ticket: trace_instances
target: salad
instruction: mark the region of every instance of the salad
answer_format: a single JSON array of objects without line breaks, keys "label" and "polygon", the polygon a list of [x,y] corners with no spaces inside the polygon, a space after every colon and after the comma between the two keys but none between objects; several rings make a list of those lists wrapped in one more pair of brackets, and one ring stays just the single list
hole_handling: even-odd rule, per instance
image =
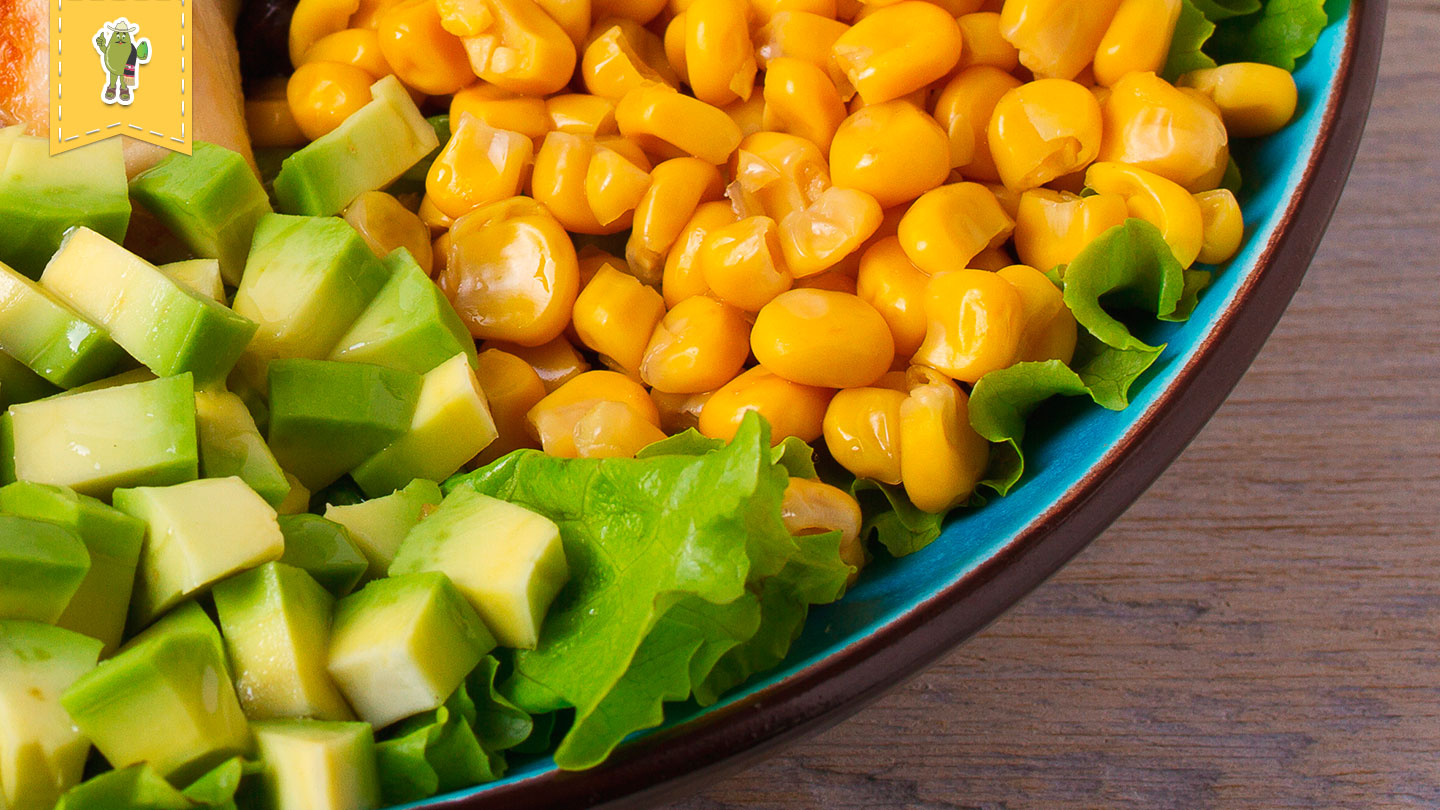
[{"label": "salad", "polygon": [[[912,554],[938,537],[947,513],[1003,496],[1023,480],[1025,419],[1049,396],[1080,396],[1117,411],[1161,351],[1130,332],[1136,318],[1183,320],[1245,235],[1230,139],[1263,137],[1286,126],[1299,103],[1291,71],[1327,23],[1320,0],[305,0],[259,0],[241,8],[203,0],[196,11],[201,96],[192,155],[107,141],[50,156],[42,86],[0,82],[0,296],[0,807],[33,810],[240,808],[364,810],[416,801],[498,779],[517,758],[549,757],[568,771],[598,766],[631,734],[662,723],[667,702],[709,703],[785,658],[812,606],[840,600],[874,554]],[[4,37],[31,37],[2,75],[34,75],[45,7],[12,0]]]}]

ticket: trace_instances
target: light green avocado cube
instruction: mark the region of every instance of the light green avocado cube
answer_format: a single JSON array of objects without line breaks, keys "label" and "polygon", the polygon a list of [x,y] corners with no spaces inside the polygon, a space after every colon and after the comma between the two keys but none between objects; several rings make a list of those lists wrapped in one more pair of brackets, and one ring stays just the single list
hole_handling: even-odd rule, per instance
[{"label": "light green avocado cube", "polygon": [[131,212],[120,137],[101,141],[51,156],[48,138],[18,135],[8,150],[0,175],[0,223],[4,223],[4,238],[0,240],[0,260],[31,278],[38,278],[68,229],[78,226],[90,228],[118,242],[125,237]]},{"label": "light green avocado cube", "polygon": [[355,230],[341,218],[297,217],[273,214],[263,217],[256,229],[246,268],[233,302],[234,311],[260,325],[238,369],[256,390],[265,391],[268,362],[283,357],[325,358],[388,280],[388,271]]},{"label": "light green avocado cube", "polygon": [[361,719],[380,729],[402,719],[440,706],[496,643],[470,605],[442,573],[420,573],[377,580],[337,604],[329,651],[329,671]]},{"label": "light green avocado cube", "polygon": [[385,188],[439,145],[434,128],[425,119],[401,83],[393,76],[385,76],[371,86],[372,100],[344,120],[338,127],[297,151],[285,160],[274,182],[274,189],[279,209],[288,213],[324,216],[338,213],[363,192]]},{"label": "light green avocado cube", "polygon": [[422,378],[414,373],[364,364],[289,358],[274,361],[269,368],[270,395],[269,444],[281,466],[313,491],[325,487],[406,433],[410,426],[421,391]]},{"label": "light green avocado cube", "polygon": [[57,621],[57,625],[103,641],[105,656],[114,651],[121,642],[145,530],[144,523],[95,499],[66,488],[28,482],[15,482],[0,489],[0,513],[56,523],[77,534],[90,554],[90,568],[75,594]]},{"label": "light green avocado cube", "polygon": [[252,741],[248,725],[231,682],[221,637],[200,606],[188,602],[127,644],[120,652],[75,682],[60,699],[76,725],[116,769],[148,762],[156,771],[180,785],[193,780],[229,758],[249,753]]},{"label": "light green avocado cube", "polygon": [[175,484],[195,478],[199,471],[192,375],[182,375],[64,395],[10,407],[0,422],[0,458],[6,483],[17,480],[71,487],[78,492],[106,500],[116,487]]},{"label": "light green avocado cube", "polygon": [[22,363],[3,351],[0,351],[0,411],[11,405],[28,402],[54,395],[60,390]]},{"label": "light green avocado cube", "polygon": [[452,492],[434,512],[412,530],[403,543],[389,572],[393,575],[427,571],[444,572],[469,601],[502,646],[532,650],[537,644],[543,619],[555,597],[571,577],[557,524],[528,509],[462,487]]},{"label": "light green avocado cube", "polygon": [[83,542],[75,532],[53,523],[0,514],[0,619],[24,619],[54,624],[63,613],[83,582],[91,566],[90,556]]},{"label": "light green avocado cube", "polygon": [[414,480],[403,489],[388,495],[354,504],[328,506],[324,514],[326,518],[344,526],[369,563],[367,575],[370,579],[384,577],[403,541],[429,510],[441,503],[442,494],[438,484],[427,480]]},{"label": "light green avocado cube", "polygon": [[196,141],[190,155],[171,154],[130,181],[129,190],[133,198],[147,209],[199,257],[218,260],[224,279],[234,286],[241,278],[255,225],[262,216],[271,210],[267,193],[243,156],[222,146]]},{"label": "light green avocado cube", "polygon": [[202,479],[168,487],[144,487],[114,491],[114,507],[143,521],[147,527],[147,538],[142,550],[130,618],[130,627],[142,627],[183,600],[236,573],[278,559],[285,549],[275,510],[238,477]]},{"label": "light green avocado cube", "polygon": [[279,515],[286,516],[303,514],[310,510],[311,493],[300,481],[287,471],[285,477],[290,486],[290,490],[284,501],[277,505],[276,509]]},{"label": "light green avocado cube", "polygon": [[291,488],[283,471],[257,428],[251,414],[238,395],[224,391],[203,390],[195,392],[200,470],[202,476],[208,478],[239,477],[274,507],[283,503]]},{"label": "light green avocado cube", "polygon": [[224,380],[257,330],[257,324],[212,299],[196,293],[110,239],[86,227],[70,231],[42,275],[40,284],[78,311],[106,328],[114,341],[159,376],[191,372],[200,386]]},{"label": "light green avocado cube", "polygon": [[497,438],[498,433],[485,396],[466,355],[457,354],[426,374],[408,432],[352,470],[351,476],[367,495],[375,496],[389,494],[417,479],[445,480]]},{"label": "light green avocado cube", "polygon": [[125,354],[102,328],[76,312],[48,291],[4,264],[0,262],[0,348],[56,386],[70,388],[92,381],[111,371]]},{"label": "light green avocado cube", "polygon": [[323,587],[336,597],[342,597],[350,593],[366,574],[369,564],[345,527],[335,522],[315,514],[291,514],[280,516],[278,521],[285,539],[285,552],[279,561],[306,571]]},{"label": "light green avocado cube", "polygon": [[218,259],[193,259],[158,265],[159,270],[176,282],[203,296],[211,299],[223,306],[227,303],[223,280]]},{"label": "light green avocado cube", "polygon": [[398,248],[383,260],[391,272],[390,279],[331,352],[330,359],[375,364],[424,374],[456,354],[463,353],[472,367],[477,364],[474,340],[445,295],[404,248]]},{"label": "light green avocado cube", "polygon": [[59,393],[66,395],[78,394],[103,390],[136,383],[153,381],[159,378],[148,369],[143,367],[129,369],[67,390]]},{"label": "light green avocado cube", "polygon": [[325,670],[334,598],[303,570],[274,561],[216,584],[212,591],[235,680],[236,689],[246,715],[253,720],[308,717],[329,720],[350,720],[355,717]]},{"label": "light green avocado cube", "polygon": [[81,677],[95,668],[102,643],[68,630],[28,621],[0,621],[0,806],[12,810],[50,810],[64,792],[80,781],[90,742],[78,731],[61,703],[61,695]]},{"label": "light green avocado cube", "polygon": [[194,810],[196,806],[185,794],[173,786],[153,768],[147,765],[135,765],[123,769],[106,771],[88,779],[65,794],[54,810]]},{"label": "light green avocado cube", "polygon": [[373,731],[369,724],[361,722],[328,722],[313,720],[274,720],[254,723],[254,733],[261,758],[266,807],[276,810],[373,810],[382,804]]}]

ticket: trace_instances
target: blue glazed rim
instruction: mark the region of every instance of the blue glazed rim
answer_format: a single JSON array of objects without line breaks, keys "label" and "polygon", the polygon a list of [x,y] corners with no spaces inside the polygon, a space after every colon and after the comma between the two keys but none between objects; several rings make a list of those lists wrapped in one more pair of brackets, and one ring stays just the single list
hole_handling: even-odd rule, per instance
[{"label": "blue glazed rim", "polygon": [[1065,564],[1136,500],[1196,435],[1241,377],[1280,318],[1319,245],[1358,148],[1378,71],[1386,0],[1329,0],[1330,24],[1295,74],[1301,97],[1296,122],[1259,144],[1236,144],[1237,160],[1245,173],[1246,247],[1218,272],[1189,322],[1147,324],[1136,332],[1146,342],[1168,344],[1159,361],[1139,382],[1128,410],[1113,413],[1074,399],[1053,403],[1036,412],[1026,443],[1030,472],[1011,496],[956,515],[933,545],[904,559],[877,559],[842,602],[815,609],[786,661],[704,710],[690,703],[670,707],[664,727],[635,735],[602,766],[586,772],[560,772],[548,758],[519,763],[505,779],[407,807],[453,810],[529,807],[647,806],[753,761],[780,744],[837,723],[905,680],[984,627]]}]

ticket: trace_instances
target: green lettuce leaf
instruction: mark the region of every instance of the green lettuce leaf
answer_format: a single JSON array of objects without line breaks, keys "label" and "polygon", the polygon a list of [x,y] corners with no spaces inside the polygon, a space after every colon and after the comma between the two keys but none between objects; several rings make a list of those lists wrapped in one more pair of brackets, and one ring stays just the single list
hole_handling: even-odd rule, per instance
[{"label": "green lettuce leaf", "polygon": [[1196,8],[1210,21],[1216,22],[1233,17],[1246,15],[1259,11],[1262,5],[1261,0],[1191,0]]},{"label": "green lettuce leaf", "polygon": [[1214,17],[1209,17],[1202,7],[1217,5],[1206,0],[1199,0],[1198,6],[1195,0],[1182,0],[1182,8],[1171,43],[1171,47],[1161,74],[1164,79],[1173,82],[1182,74],[1195,70],[1216,67],[1216,61],[1203,50],[1215,31]]},{"label": "green lettuce leaf", "polygon": [[1268,0],[1260,11],[1242,16],[1235,16],[1220,22],[1206,51],[1221,63],[1244,61],[1261,62],[1293,71],[1297,60],[1311,50],[1328,22],[1323,0]]},{"label": "green lettuce leaf", "polygon": [[535,729],[535,723],[531,715],[503,696],[496,687],[496,678],[500,664],[494,656],[487,656],[467,680],[468,695],[474,700],[476,718],[472,724],[476,735],[485,750],[493,752],[513,749],[530,737]]},{"label": "green lettuce leaf", "polygon": [[504,775],[505,765],[503,754],[486,750],[476,733],[477,707],[463,683],[440,708],[404,720],[389,732],[394,736],[377,744],[377,758],[382,794],[387,803],[397,804],[418,801],[435,795],[495,780]]},{"label": "green lettuce leaf", "polygon": [[868,543],[872,539],[878,541],[892,556],[902,557],[926,547],[940,536],[944,515],[935,515],[919,509],[911,503],[902,486],[878,483],[867,479],[857,479],[850,485],[849,491],[861,506],[864,519],[862,526],[862,537]]}]

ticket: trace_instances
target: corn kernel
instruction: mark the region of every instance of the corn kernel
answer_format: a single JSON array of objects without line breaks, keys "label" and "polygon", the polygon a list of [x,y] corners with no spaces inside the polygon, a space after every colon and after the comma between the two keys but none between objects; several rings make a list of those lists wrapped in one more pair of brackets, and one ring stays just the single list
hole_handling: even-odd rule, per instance
[{"label": "corn kernel", "polygon": [[549,124],[547,129],[564,133],[597,136],[618,134],[615,118],[615,101],[588,94],[563,94],[547,98],[544,102]]},{"label": "corn kernel", "polygon": [[[448,237],[449,228],[454,224],[454,219],[443,212],[428,197],[422,197],[417,214],[430,230],[432,234],[443,234]],[[437,263],[441,260],[437,253]]]},{"label": "corn kernel", "polygon": [[511,198],[519,194],[534,157],[534,144],[525,134],[498,129],[466,113],[458,120],[451,137],[432,164],[426,178],[426,196],[446,215],[457,218],[479,207]]},{"label": "corn kernel", "polygon": [[603,401],[597,403],[576,421],[572,433],[576,456],[580,458],[632,458],[645,447],[666,438],[666,434],[631,406],[622,402]]},{"label": "corn kernel", "polygon": [[982,11],[961,15],[957,20],[962,35],[963,47],[959,61],[956,66],[956,72],[978,65],[994,67],[1007,73],[1015,71],[1019,64],[1018,50],[1000,34],[1000,17],[999,13]]},{"label": "corn kernel", "polygon": [[532,140],[543,137],[551,128],[545,100],[533,97],[519,95],[494,85],[478,82],[454,94],[449,107],[449,117],[451,122],[459,123],[466,114],[496,129],[520,133]]},{"label": "corn kernel", "polygon": [[1064,302],[1061,290],[1036,268],[1025,265],[1011,265],[997,271],[997,275],[1012,285],[1019,294],[1022,302],[1024,326],[1014,362],[1033,362],[1056,360],[1069,364],[1073,357],[1078,334],[1076,320]]},{"label": "corn kernel", "polygon": [[741,374],[713,393],[701,410],[698,428],[703,435],[728,441],[733,439],[746,412],[757,411],[771,425],[771,443],[778,444],[791,435],[811,443],[822,436],[824,414],[834,391],[795,383],[757,366]]},{"label": "corn kernel", "polygon": [[867,103],[872,104],[893,100],[922,88],[947,74],[955,65],[960,57],[962,47],[961,32],[955,17],[934,4],[909,0],[881,8],[858,22],[836,40],[832,48],[833,59]]},{"label": "corn kernel", "polygon": [[306,52],[303,58],[305,62],[327,61],[348,64],[363,70],[371,76],[372,81],[393,73],[380,50],[379,38],[374,30],[359,28],[349,28],[328,35],[316,41]]},{"label": "corn kernel", "polygon": [[847,586],[854,583],[868,559],[860,535],[863,519],[858,502],[851,496],[839,488],[817,481],[791,476],[781,501],[781,514],[786,530],[803,544],[808,537],[839,532],[838,550],[841,561],[854,569],[847,579]]},{"label": "corn kernel", "polygon": [[407,209],[392,195],[377,190],[361,193],[345,210],[342,217],[357,230],[377,257],[384,257],[398,248],[405,248],[420,267],[428,273],[432,271],[433,257],[429,229],[417,214]]},{"label": "corn kernel", "polygon": [[443,27],[435,0],[401,0],[385,10],[377,19],[380,48],[385,60],[404,84],[430,95],[451,95],[475,81],[475,75],[471,70],[463,43]]},{"label": "corn kernel", "polygon": [[847,115],[846,109],[834,85],[823,70],[806,61],[790,58],[779,58],[769,62],[764,82],[763,127],[768,130],[788,133],[808,139],[823,151],[828,151],[836,130]]},{"label": "corn kernel", "polygon": [[659,293],[611,265],[604,265],[578,295],[574,305],[574,327],[582,343],[599,354],[602,362],[609,368],[637,377],[653,332],[665,313],[664,303]]},{"label": "corn kernel", "polygon": [[586,199],[600,226],[609,228],[624,217],[628,222],[650,184],[650,173],[613,149],[597,145],[586,172],[585,187]]},{"label": "corn kernel", "polygon": [[897,236],[906,254],[915,265],[932,275],[948,270],[967,267],[972,258],[986,248],[997,247],[1005,241],[1013,230],[1014,224],[989,189],[980,184],[967,182],[943,186],[928,192],[915,202],[901,220]]},{"label": "corn kernel", "polygon": [[1114,85],[1102,110],[1105,134],[1098,160],[1123,163],[1153,172],[1172,181],[1193,192],[1211,189],[1219,184],[1229,160],[1227,132],[1218,110],[1205,97],[1188,94],[1150,73],[1129,74]]},{"label": "corn kernel", "polygon": [[826,445],[833,458],[856,477],[892,484],[901,484],[900,443],[900,411],[908,393],[883,388],[865,387],[840,391],[831,401],[825,415],[823,429]]},{"label": "corn kernel", "polygon": [[598,23],[592,31],[581,60],[581,77],[589,93],[617,101],[630,91],[647,83],[663,83],[672,87],[678,87],[679,79],[668,63],[660,38],[629,19],[609,19]]},{"label": "corn kernel", "polygon": [[792,286],[793,277],[784,264],[777,226],[773,219],[762,216],[753,216],[713,230],[706,236],[696,258],[708,288],[720,299],[747,312],[757,312],[774,298]]},{"label": "corn kernel", "polygon": [[818,274],[830,269],[855,252],[878,229],[884,213],[874,198],[862,191],[837,187],[828,189],[804,210],[789,213],[780,224],[780,242],[786,265],[794,277],[801,278]]},{"label": "corn kernel", "polygon": [[1129,215],[1125,199],[1117,194],[1096,194],[1086,197],[1045,189],[1031,189],[1021,195],[1015,226],[1015,246],[1020,259],[1024,264],[1048,270],[1059,265],[1067,265],[1092,241],[1109,228],[1123,223]]},{"label": "corn kernel", "polygon": [[494,20],[477,34],[462,38],[471,70],[485,81],[520,94],[543,96],[559,91],[569,83],[577,61],[577,50],[569,35],[533,0],[484,0]]},{"label": "corn kernel", "polygon": [[1195,71],[1180,77],[1181,86],[1196,89],[1211,99],[1218,108],[1230,135],[1243,138],[1269,135],[1284,127],[1293,117],[1297,106],[1298,94],[1294,78],[1288,71],[1271,65],[1244,62],[1226,64],[1216,68]]},{"label": "corn kernel", "polygon": [[836,185],[860,190],[872,195],[885,209],[906,202],[944,183],[950,170],[950,139],[935,121],[914,105],[903,101],[893,101],[867,106],[845,119],[836,132],[830,151],[830,175]]},{"label": "corn kernel", "polygon": [[1108,87],[1114,85],[1129,73],[1158,73],[1164,67],[1182,8],[1182,0],[1122,0],[1102,39],[1094,56],[1093,69],[1097,83]]},{"label": "corn kernel", "polygon": [[526,448],[538,448],[538,443],[530,437],[525,416],[546,394],[546,390],[537,374],[526,361],[513,354],[495,349],[480,352],[477,358],[476,378],[485,394],[499,436],[473,462],[478,465],[485,465],[515,450]]},{"label": "corn kernel", "polygon": [[735,377],[742,369],[749,355],[750,325],[740,310],[702,294],[686,298],[665,314],[651,335],[640,368],[641,379],[658,391],[681,394],[697,394],[717,389]]},{"label": "corn kernel", "polygon": [[347,28],[351,17],[358,9],[358,0],[304,0],[295,5],[288,31],[288,47],[291,64],[297,67],[305,63],[307,53],[316,42],[329,35]]},{"label": "corn kernel", "polygon": [[647,283],[660,283],[666,256],[701,203],[718,201],[723,198],[723,185],[719,171],[715,166],[692,157],[681,157],[660,163],[651,172],[649,186],[635,208],[631,233],[626,246],[626,259],[636,276]]},{"label": "corn kernel", "polygon": [[1194,195],[1201,211],[1203,226],[1202,246],[1197,261],[1208,264],[1217,264],[1228,260],[1238,251],[1243,238],[1244,224],[1241,209],[1233,193],[1227,189],[1216,189]]},{"label": "corn kernel", "polygon": [[750,6],[747,0],[695,0],[685,12],[685,63],[688,82],[697,99],[718,107],[750,96],[754,89],[757,65],[749,27]]},{"label": "corn kernel", "polygon": [[738,128],[744,138],[764,130],[764,114],[765,102],[763,93],[752,93],[748,99],[737,100],[721,108]]},{"label": "corn kernel", "polygon": [[909,260],[896,237],[889,237],[876,243],[866,250],[861,259],[855,293],[879,312],[889,326],[897,356],[907,358],[913,355],[923,342],[927,326],[927,320],[924,308],[926,292],[929,276]]},{"label": "corn kernel", "polygon": [[925,305],[928,323],[925,339],[915,356],[915,360],[940,371],[957,380],[972,384],[988,372],[1007,367],[1014,361],[1024,326],[1022,299],[1014,287],[993,272],[962,268],[932,275],[927,288]]},{"label": "corn kernel", "polygon": [[[607,224],[601,223],[592,207],[588,193],[591,164],[598,150],[596,138],[560,132],[551,132],[545,137],[536,156],[530,182],[531,194],[569,231],[588,234],[602,234],[619,232],[629,226],[629,218],[623,215]],[[613,163],[615,158],[608,158],[597,171],[596,184],[601,183],[607,166]]]},{"label": "corn kernel", "polygon": [[[628,406],[645,422],[658,429],[659,414],[644,388],[626,376],[612,371],[588,371],[577,376],[547,395],[526,414],[532,435],[539,439],[545,452],[553,456],[573,458],[579,456],[576,441],[578,424],[600,403],[611,402]],[[604,444],[597,432],[586,435],[586,443]]]},{"label": "corn kernel", "polygon": [[829,388],[861,387],[871,384],[888,370],[894,358],[894,346],[888,325],[876,310],[857,296],[825,290],[798,289],[782,293],[760,309],[751,332],[751,349],[760,363],[775,374],[800,384]]},{"label": "corn kernel", "polygon": [[1039,78],[1074,79],[1093,60],[1106,30],[1115,14],[1121,0],[1007,0],[1001,10],[1000,30],[1003,36],[1019,50],[1019,61]]},{"label": "corn kernel", "polygon": [[631,20],[641,25],[649,23],[662,13],[666,5],[665,0],[592,0],[592,16],[597,20],[614,17]]},{"label": "corn kernel", "polygon": [[294,121],[306,138],[314,140],[333,130],[352,114],[371,101],[370,85],[373,81],[369,74],[357,67],[337,62],[310,62],[300,66],[290,78],[287,87],[287,101]]},{"label": "corn kernel", "polygon": [[600,17],[592,17],[592,0],[536,0],[538,6],[552,19],[557,23],[574,45],[578,54],[582,50],[590,32],[594,21],[604,19]]},{"label": "corn kernel", "polygon": [[1092,94],[1082,85],[1061,79],[1042,79],[1018,87],[1006,93],[996,104],[988,129],[988,144],[1000,178],[1006,186],[1018,190],[1037,187],[1061,176],[1083,169],[1094,161],[1101,147],[1102,121],[1099,105]]},{"label": "corn kernel", "polygon": [[940,513],[967,500],[982,476],[989,459],[989,444],[970,426],[967,395],[955,384],[926,369],[911,369],[909,395],[900,408],[900,456],[902,477],[907,495],[915,506],[927,512]]},{"label": "corn kernel", "polygon": [[780,14],[790,12],[806,13],[833,20],[836,16],[836,0],[750,0],[754,26],[763,27]]},{"label": "corn kernel", "polygon": [[999,180],[989,141],[989,124],[996,106],[1001,98],[1023,83],[998,67],[979,65],[961,71],[944,86],[936,100],[933,117],[947,134],[950,146],[951,165],[965,178],[994,182]]},{"label": "corn kernel", "polygon": [[708,202],[700,205],[677,237],[666,257],[662,278],[662,293],[667,305],[672,308],[691,296],[708,294],[711,290],[705,280],[703,266],[699,260],[705,241],[712,232],[735,223],[737,219],[730,205],[725,202]]},{"label": "corn kernel", "polygon": [[617,123],[622,134],[640,144],[647,153],[654,154],[657,148],[667,146],[716,165],[724,163],[740,144],[742,136],[738,127],[722,110],[701,100],[684,95],[664,85],[651,84],[631,91],[620,100],[616,110]]},{"label": "corn kernel", "polygon": [[492,349],[516,356],[527,363],[539,379],[546,394],[553,391],[591,368],[589,363],[564,335],[537,346],[526,346],[488,339],[480,345],[481,354]]},{"label": "corn kernel", "polygon": [[1140,168],[1112,162],[1098,162],[1090,167],[1086,176],[1086,184],[1101,194],[1114,193],[1125,199],[1129,216],[1146,220],[1157,227],[1179,262],[1187,268],[1196,260],[1203,244],[1203,220],[1200,207],[1195,198],[1182,187],[1170,180]]},{"label": "corn kernel", "polygon": [[786,10],[775,14],[756,34],[755,44],[757,58],[761,67],[768,69],[769,62],[784,58],[794,58],[808,62],[825,71],[843,100],[848,100],[855,93],[846,72],[831,58],[831,50],[835,41],[848,30],[849,26],[830,17],[796,10]]}]

